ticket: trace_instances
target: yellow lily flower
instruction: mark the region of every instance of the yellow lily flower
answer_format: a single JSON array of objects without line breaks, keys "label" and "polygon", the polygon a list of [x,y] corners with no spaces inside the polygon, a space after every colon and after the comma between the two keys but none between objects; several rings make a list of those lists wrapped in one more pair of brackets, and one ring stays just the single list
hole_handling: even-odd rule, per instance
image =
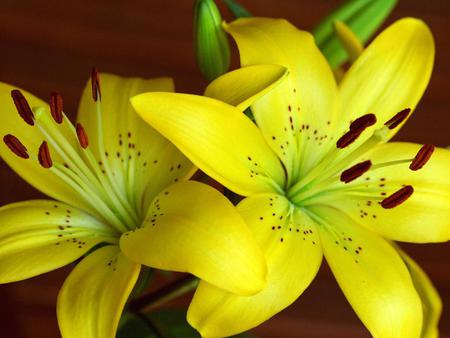
[{"label": "yellow lily flower", "polygon": [[418,19],[409,18],[398,21],[381,33],[354,63],[338,86],[326,61],[317,48],[311,35],[297,29],[285,20],[258,18],[238,19],[225,27],[239,46],[242,66],[267,63],[284,65],[289,71],[288,79],[251,105],[256,125],[241,112],[249,105],[237,96],[233,81],[225,77],[212,83],[206,91],[206,97],[167,93],[146,93],[131,99],[135,109],[146,121],[170,140],[201,169],[234,192],[246,197],[237,207],[253,232],[264,253],[268,266],[268,283],[264,290],[253,296],[237,296],[205,282],[200,283],[188,313],[188,321],[206,337],[228,336],[255,327],[295,301],[315,278],[324,255],[340,286],[356,313],[375,338],[413,338],[422,335],[422,302],[433,293],[416,291],[415,284],[422,285],[425,278],[415,278],[389,240],[423,243],[450,240],[450,192],[450,154],[448,150],[408,143],[387,143],[416,106],[428,83],[434,60],[434,42],[428,27]]},{"label": "yellow lily flower", "polygon": [[[160,269],[191,273],[214,285],[240,295],[251,295],[261,290],[265,284],[266,266],[263,255],[246,224],[230,202],[214,189],[204,184],[187,180],[196,170],[192,163],[156,131],[141,120],[129,102],[129,98],[140,93],[157,90],[173,91],[173,81],[168,78],[149,79],[125,78],[103,73],[101,91],[98,73],[93,72],[91,83],[85,87],[79,108],[78,122],[74,127],[63,112],[63,103],[60,94],[52,93],[50,106],[41,100],[8,84],[0,83],[0,96],[2,115],[0,131],[4,135],[4,143],[0,147],[0,155],[15,171],[36,188],[57,201],[39,200],[14,203],[0,208],[0,284],[26,279],[55,269],[70,263],[86,255],[66,279],[58,297],[57,314],[63,338],[114,338],[122,310],[138,277],[141,264]],[[255,90],[274,83],[287,72],[280,66],[257,66],[263,82],[247,85],[249,95],[257,97]]]}]

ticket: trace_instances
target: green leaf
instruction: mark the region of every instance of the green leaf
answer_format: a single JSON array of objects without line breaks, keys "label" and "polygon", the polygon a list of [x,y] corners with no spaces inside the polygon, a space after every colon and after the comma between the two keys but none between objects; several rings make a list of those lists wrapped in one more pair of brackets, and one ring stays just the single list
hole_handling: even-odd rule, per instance
[{"label": "green leaf", "polygon": [[355,34],[364,45],[369,40],[391,12],[397,3],[397,0],[348,0],[319,23],[313,30],[313,34],[317,44],[327,59],[333,69],[337,68],[347,61],[347,54],[334,32],[333,26],[334,20],[339,20],[345,23]]},{"label": "green leaf", "polygon": [[[152,325],[157,328],[161,335],[165,338],[201,338],[198,332],[189,325],[186,319],[186,312],[182,310],[160,310],[155,312],[149,313],[147,316]],[[232,337],[239,338],[257,338],[255,337],[245,333]]]},{"label": "green leaf", "polygon": [[145,317],[138,316],[138,315],[127,312],[123,314],[119,324],[119,328],[116,337],[119,338],[160,338],[159,334],[154,330]]},{"label": "green leaf", "polygon": [[231,11],[235,18],[250,17],[253,15],[243,6],[237,2],[233,0],[224,0],[224,2],[229,10]]},{"label": "green leaf", "polygon": [[211,81],[228,71],[230,64],[230,51],[227,37],[222,27],[222,18],[219,10],[213,0],[197,0],[195,5],[194,28],[194,39],[197,63],[203,75],[210,81]]},{"label": "green leaf", "polygon": [[145,290],[153,278],[155,274],[155,270],[151,268],[143,266],[142,266],[140,274],[138,279],[129,298],[134,299],[140,296]]}]

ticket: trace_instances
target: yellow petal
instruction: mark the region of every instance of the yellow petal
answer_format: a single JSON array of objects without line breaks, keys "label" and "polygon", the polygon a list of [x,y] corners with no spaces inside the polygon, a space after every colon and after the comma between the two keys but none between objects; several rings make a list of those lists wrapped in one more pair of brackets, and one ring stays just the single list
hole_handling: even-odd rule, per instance
[{"label": "yellow petal", "polygon": [[[11,168],[30,184],[42,192],[56,199],[89,210],[89,206],[82,202],[78,195],[72,190],[56,176],[47,169],[42,168],[37,161],[19,158],[10,151],[3,142],[0,142],[0,155]],[[38,149],[44,139],[44,137],[36,125],[32,126],[25,123],[19,115],[11,97],[11,90],[18,88],[4,83],[0,83],[0,95],[2,123],[0,123],[0,137],[11,134],[17,137],[26,147],[30,155],[36,157],[38,153]],[[51,120],[50,110],[48,104],[40,99],[25,91],[21,90],[22,93],[26,98],[31,108],[41,107],[40,120]],[[70,130],[66,119],[64,119],[62,124],[58,127],[71,143],[77,148],[78,142]],[[62,163],[64,162],[50,146],[53,161]]]},{"label": "yellow petal", "polygon": [[114,338],[121,314],[128,297],[139,275],[140,265],[133,263],[122,254],[117,246],[105,246],[91,253],[78,264],[66,280],[58,296],[57,311],[58,321],[63,338]]},{"label": "yellow petal", "polygon": [[124,253],[131,259],[142,264],[161,269],[192,273],[200,278],[229,291],[245,295],[253,294],[261,290],[265,284],[266,266],[260,249],[255,242],[249,229],[231,203],[216,190],[204,184],[192,181],[187,181],[172,185],[157,196],[153,202],[149,211],[148,218],[144,221],[143,226],[135,231],[126,233],[121,237],[120,246]]},{"label": "yellow petal", "polygon": [[[174,85],[172,79],[168,78],[145,79],[137,78],[128,78],[106,73],[99,74],[101,90],[101,104],[103,129],[106,146],[106,150],[115,153],[114,150],[121,150],[119,147],[119,134],[122,135],[125,143],[130,142],[146,144],[150,144],[156,140],[158,142],[161,137],[156,131],[149,126],[143,123],[139,116],[135,112],[129,101],[131,97],[141,93],[155,91],[174,91]],[[96,113],[97,105],[92,96],[91,83],[89,79],[83,91],[78,111],[78,120],[83,124],[89,137],[93,139],[97,139],[97,117]],[[132,137],[128,139],[129,131]],[[93,147],[97,146],[92,144]]]},{"label": "yellow petal", "polygon": [[[432,35],[426,24],[419,20],[407,17],[396,22],[381,33],[365,50],[349,70],[340,85],[340,94],[342,105],[341,120],[342,124],[338,132],[348,129],[351,120],[368,113],[376,114],[378,121],[377,126],[380,126],[401,110],[408,108],[414,109],[422,96],[428,84],[433,66],[434,58],[434,43]],[[390,133],[392,137],[399,128],[398,127]]]},{"label": "yellow petal", "polygon": [[234,107],[213,99],[194,95],[165,93],[146,93],[133,98],[132,103],[138,113],[151,125],[171,141],[196,165],[210,176],[234,191],[242,195],[279,190],[284,184],[284,171],[278,159],[265,142],[258,128],[240,111]]},{"label": "yellow petal", "polygon": [[318,227],[325,257],[340,287],[356,313],[374,337],[387,338],[419,338],[422,325],[422,308],[420,299],[415,289],[408,271],[400,256],[390,244],[374,233],[358,224],[337,209],[330,207],[312,207],[311,212],[318,216],[321,226]]},{"label": "yellow petal", "polygon": [[[360,219],[363,224],[383,236],[394,240],[419,243],[432,242],[441,242],[450,240],[450,228],[449,224],[450,214],[450,179],[449,175],[450,161],[450,150],[436,148],[429,162],[421,169],[417,171],[411,171],[408,163],[378,169],[368,174],[369,180],[369,188],[377,189],[388,196],[398,190],[404,185],[412,185],[414,189],[412,196],[403,203],[391,209],[384,209],[375,201],[352,202],[348,201],[341,201],[342,207],[348,214],[356,219]],[[374,165],[385,162],[414,158],[421,145],[409,143],[387,143],[376,148],[369,156]],[[361,217],[365,211],[368,216]]]},{"label": "yellow petal", "polygon": [[[262,64],[277,64],[287,68],[289,72],[287,79],[251,106],[258,125],[261,129],[267,142],[283,161],[291,180],[295,180],[298,176],[312,166],[324,153],[330,141],[330,133],[338,110],[337,100],[338,94],[336,84],[331,70],[327,62],[315,44],[312,35],[307,32],[299,30],[285,20],[264,18],[242,18],[224,27],[235,40],[239,48],[242,66]],[[315,147],[316,151],[309,151],[308,157],[302,158],[302,153],[311,147]]]},{"label": "yellow petal", "polygon": [[[114,178],[123,189],[127,189],[126,181],[140,182],[135,185],[141,186],[144,203],[141,207],[145,211],[151,201],[157,193],[177,179],[181,179],[192,176],[194,170],[193,165],[166,139],[141,119],[130,104],[130,98],[141,93],[155,91],[174,91],[173,79],[167,78],[144,79],[138,78],[128,78],[106,73],[100,73],[101,98],[100,103],[102,113],[103,137],[105,144],[105,152],[112,155],[107,158],[116,174]],[[91,84],[89,80],[83,92],[78,111],[78,119],[83,125],[89,137],[91,146],[99,159],[98,136],[98,124],[96,111],[97,106],[92,97]],[[133,175],[131,179],[127,176],[128,169],[123,165],[123,159],[128,157],[134,160]],[[137,189],[131,193],[137,195]],[[171,169],[178,166],[181,166],[176,170]],[[120,173],[124,173],[122,181]],[[140,195],[136,200],[141,200]],[[116,156],[120,152],[120,157]]]},{"label": "yellow petal", "polygon": [[62,203],[43,200],[35,200],[10,204],[0,208],[0,283],[6,283],[25,279],[56,269],[72,262],[80,257],[97,244],[104,241],[114,241],[117,234],[109,227],[101,223],[94,218],[81,211]]},{"label": "yellow petal", "polygon": [[204,282],[200,283],[188,311],[188,322],[201,333],[203,337],[219,337],[230,336],[250,329],[265,321],[295,301],[308,286],[316,274],[321,264],[322,252],[317,232],[315,226],[310,219],[299,211],[293,210],[285,198],[274,194],[263,194],[250,197],[242,201],[238,206],[239,211],[250,226],[259,244],[263,248],[268,267],[267,286],[260,292],[254,296],[244,297],[232,294]]},{"label": "yellow petal", "polygon": [[438,293],[428,276],[426,274],[416,262],[403,251],[397,247],[398,251],[402,257],[411,275],[412,280],[422,302],[423,316],[423,326],[420,338],[439,338],[438,324],[442,311],[442,302]]},{"label": "yellow petal", "polygon": [[243,67],[225,74],[216,79],[209,84],[205,91],[205,96],[217,99],[237,107],[239,110],[243,111],[251,105],[257,99],[265,95],[282,82],[288,73],[285,67],[275,65],[255,65],[253,66]]}]

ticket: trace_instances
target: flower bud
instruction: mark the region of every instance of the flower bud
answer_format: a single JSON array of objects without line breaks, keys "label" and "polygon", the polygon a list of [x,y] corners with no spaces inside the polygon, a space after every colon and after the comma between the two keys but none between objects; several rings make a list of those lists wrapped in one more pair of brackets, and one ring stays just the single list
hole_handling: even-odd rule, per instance
[{"label": "flower bud", "polygon": [[336,69],[348,60],[349,57],[339,38],[335,33],[334,22],[338,20],[344,23],[355,36],[364,45],[374,34],[394,8],[398,0],[348,0],[319,23],[312,31],[318,46],[330,64],[332,69]]},{"label": "flower bud", "polygon": [[334,26],[335,34],[338,38],[342,46],[346,52],[349,60],[352,63],[357,59],[362,52],[364,47],[361,42],[355,34],[346,24],[339,20],[336,20],[333,24]]},{"label": "flower bud", "polygon": [[194,27],[194,38],[197,63],[203,75],[210,81],[211,81],[228,71],[230,63],[230,52],[227,37],[222,27],[222,20],[221,15],[214,1],[212,0],[197,0],[195,8]]}]

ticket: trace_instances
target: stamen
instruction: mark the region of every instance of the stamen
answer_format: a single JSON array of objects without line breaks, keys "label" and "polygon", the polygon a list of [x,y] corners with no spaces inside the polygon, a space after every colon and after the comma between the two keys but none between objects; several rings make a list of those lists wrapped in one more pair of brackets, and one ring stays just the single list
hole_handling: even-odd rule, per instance
[{"label": "stamen", "polygon": [[340,149],[341,149],[345,148],[351,144],[361,135],[365,128],[364,129],[360,128],[361,129],[352,129],[345,134],[336,142],[336,147]]},{"label": "stamen", "polygon": [[409,115],[411,111],[411,109],[410,108],[406,108],[399,112],[384,124],[391,130],[395,128],[405,120]]},{"label": "stamen", "polygon": [[433,153],[435,148],[434,145],[428,144],[424,144],[421,148],[411,163],[409,167],[411,170],[416,171],[420,169],[428,162],[431,157]]},{"label": "stamen", "polygon": [[17,110],[19,114],[26,123],[32,126],[34,125],[34,115],[31,108],[28,103],[26,99],[23,95],[20,90],[15,89],[11,91],[11,95]]},{"label": "stamen", "polygon": [[101,99],[101,94],[100,81],[97,69],[95,67],[92,69],[91,76],[92,96],[94,101],[97,102],[97,100]]},{"label": "stamen", "polygon": [[376,116],[373,114],[367,114],[358,118],[350,124],[350,130],[358,130],[362,129],[363,130],[373,125],[377,122]]},{"label": "stamen", "polygon": [[10,134],[8,134],[3,137],[3,140],[6,145],[13,153],[19,157],[24,159],[28,159],[29,157],[27,149],[20,141],[18,138]]},{"label": "stamen", "polygon": [[39,162],[43,168],[51,168],[53,164],[47,142],[45,141],[44,141],[39,148],[38,157]]},{"label": "stamen", "polygon": [[346,184],[356,179],[361,176],[371,168],[372,164],[370,160],[366,160],[368,161],[361,162],[342,172],[340,179],[341,181],[346,183]]},{"label": "stamen", "polygon": [[63,107],[63,100],[60,94],[52,91],[50,101],[50,106],[51,114],[56,123],[61,124],[63,120],[63,113],[62,115]]},{"label": "stamen", "polygon": [[85,149],[87,148],[89,144],[88,137],[85,131],[85,130],[81,124],[82,123],[77,123],[76,127],[76,131],[79,142],[82,148]]},{"label": "stamen", "polygon": [[404,202],[413,194],[414,190],[412,186],[409,185],[402,188],[388,197],[383,200],[382,199],[381,206],[385,209],[390,209],[395,207],[403,203]]}]

